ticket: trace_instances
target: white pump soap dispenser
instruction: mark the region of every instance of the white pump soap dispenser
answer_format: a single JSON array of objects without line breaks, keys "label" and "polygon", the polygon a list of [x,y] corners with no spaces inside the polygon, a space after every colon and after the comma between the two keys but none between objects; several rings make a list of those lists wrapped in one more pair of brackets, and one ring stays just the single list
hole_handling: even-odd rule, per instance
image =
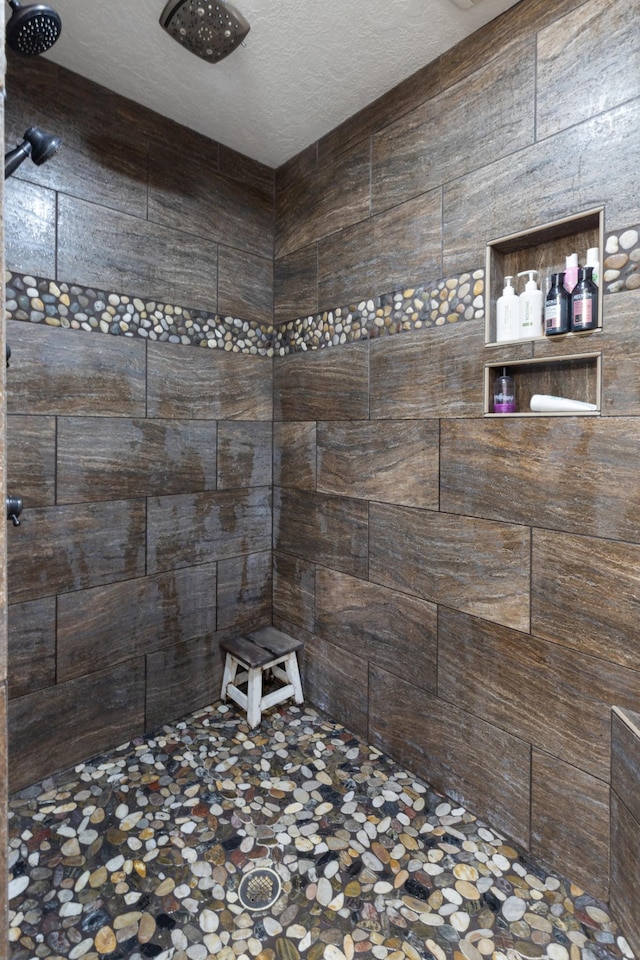
[{"label": "white pump soap dispenser", "polygon": [[526,270],[519,273],[518,276],[530,276],[524,290],[519,297],[519,339],[531,339],[543,337],[543,293],[537,286],[534,276],[539,271],[533,270]]},{"label": "white pump soap dispenser", "polygon": [[519,310],[519,301],[512,284],[513,276],[506,276],[502,295],[498,298],[496,306],[496,342],[518,340],[520,335]]}]

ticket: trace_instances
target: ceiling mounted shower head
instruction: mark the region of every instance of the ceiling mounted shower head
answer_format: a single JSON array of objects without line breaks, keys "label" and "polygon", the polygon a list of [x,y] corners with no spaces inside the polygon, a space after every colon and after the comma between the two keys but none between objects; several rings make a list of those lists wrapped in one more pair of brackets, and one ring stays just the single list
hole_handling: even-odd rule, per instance
[{"label": "ceiling mounted shower head", "polygon": [[160,24],[171,36],[192,53],[212,63],[218,62],[227,56],[244,40],[250,29],[249,23],[231,5],[219,0],[169,0],[160,16]]},{"label": "ceiling mounted shower head", "polygon": [[6,37],[9,47],[15,52],[23,56],[35,56],[43,53],[52,47],[59,38],[62,27],[61,19],[57,12],[47,5],[41,4],[33,4],[24,6],[17,0],[8,0],[13,12],[6,26]]}]

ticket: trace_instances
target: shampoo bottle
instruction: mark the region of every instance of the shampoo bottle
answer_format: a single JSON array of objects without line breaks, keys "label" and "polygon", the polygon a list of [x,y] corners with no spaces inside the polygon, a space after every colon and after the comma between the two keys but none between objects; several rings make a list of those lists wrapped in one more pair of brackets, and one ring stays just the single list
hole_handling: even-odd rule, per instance
[{"label": "shampoo bottle", "polygon": [[564,286],[568,293],[571,294],[578,280],[578,271],[579,267],[577,254],[574,253],[566,257],[566,264],[564,278]]},{"label": "shampoo bottle", "polygon": [[595,329],[598,325],[598,289],[592,279],[592,268],[588,266],[579,270],[579,278],[571,298],[572,330],[579,332]]},{"label": "shampoo bottle", "polygon": [[538,272],[535,270],[527,270],[518,274],[518,276],[530,276],[524,290],[519,297],[519,339],[531,339],[543,336],[543,298],[542,291],[538,289],[534,276]]},{"label": "shampoo bottle", "polygon": [[570,298],[564,286],[564,273],[552,274],[551,287],[547,296],[545,306],[545,335],[567,334],[570,330]]},{"label": "shampoo bottle", "polygon": [[511,282],[513,277],[508,275],[505,279],[505,285],[502,295],[498,298],[496,306],[496,338],[497,342],[515,340],[519,338],[519,301]]},{"label": "shampoo bottle", "polygon": [[507,375],[506,368],[503,368],[503,374],[495,378],[493,393],[493,412],[501,414],[512,413],[516,412],[516,407],[515,386],[513,377]]}]

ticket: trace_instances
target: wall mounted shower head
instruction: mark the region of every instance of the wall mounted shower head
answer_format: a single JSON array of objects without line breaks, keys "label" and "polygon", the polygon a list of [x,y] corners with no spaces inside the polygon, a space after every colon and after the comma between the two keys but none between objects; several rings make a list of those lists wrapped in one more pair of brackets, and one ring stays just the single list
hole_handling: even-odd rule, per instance
[{"label": "wall mounted shower head", "polygon": [[5,180],[16,171],[23,161],[30,157],[36,165],[41,165],[55,155],[62,144],[62,140],[58,137],[45,133],[37,127],[31,127],[25,132],[23,142],[5,154],[5,167],[4,176]]},{"label": "wall mounted shower head", "polygon": [[32,56],[41,54],[51,48],[60,36],[62,25],[60,16],[49,6],[42,4],[33,4],[24,6],[17,0],[8,0],[13,12],[6,28],[6,37],[9,47],[15,52],[23,56]]},{"label": "wall mounted shower head", "polygon": [[219,0],[169,0],[160,16],[160,24],[171,36],[192,53],[214,64],[227,56],[243,41],[250,29],[249,23],[231,5]]}]

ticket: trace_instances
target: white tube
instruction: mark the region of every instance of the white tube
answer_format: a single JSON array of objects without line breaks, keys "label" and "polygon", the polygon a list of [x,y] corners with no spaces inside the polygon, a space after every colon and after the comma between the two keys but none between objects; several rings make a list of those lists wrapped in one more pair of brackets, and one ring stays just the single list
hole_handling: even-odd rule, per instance
[{"label": "white tube", "polygon": [[554,412],[597,411],[597,405],[595,404],[556,396],[535,394],[531,397],[530,404],[531,411],[538,412]]}]

